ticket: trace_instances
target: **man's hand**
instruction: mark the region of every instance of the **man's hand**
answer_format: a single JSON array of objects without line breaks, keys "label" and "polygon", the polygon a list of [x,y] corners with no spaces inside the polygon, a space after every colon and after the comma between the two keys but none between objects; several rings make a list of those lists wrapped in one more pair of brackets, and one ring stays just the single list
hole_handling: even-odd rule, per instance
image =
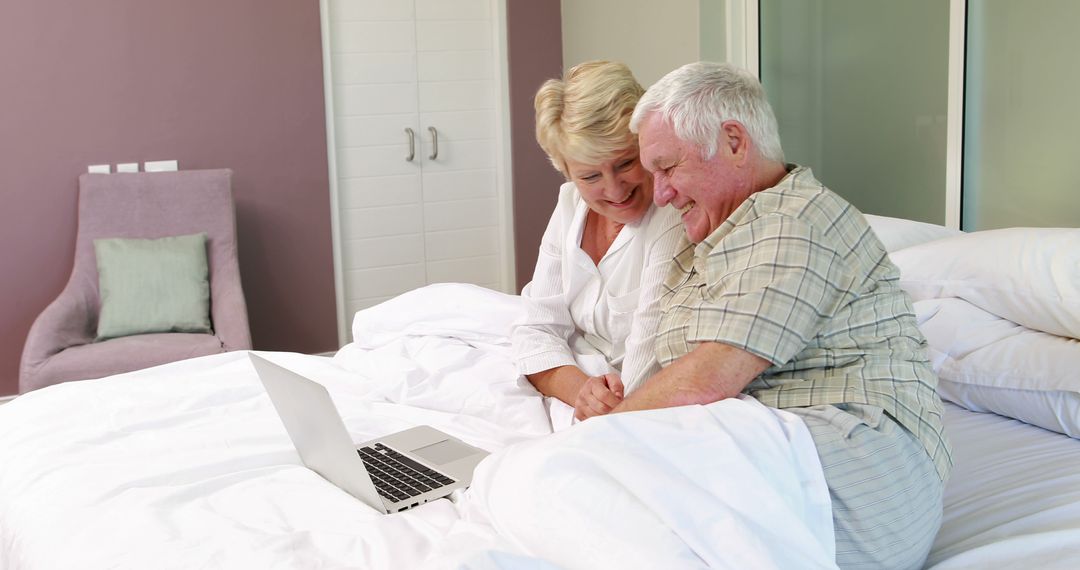
[{"label": "man's hand", "polygon": [[593,416],[606,414],[622,402],[624,395],[624,387],[618,374],[614,373],[609,373],[602,376],[589,377],[582,386],[577,395],[575,402],[575,418],[580,421]]}]

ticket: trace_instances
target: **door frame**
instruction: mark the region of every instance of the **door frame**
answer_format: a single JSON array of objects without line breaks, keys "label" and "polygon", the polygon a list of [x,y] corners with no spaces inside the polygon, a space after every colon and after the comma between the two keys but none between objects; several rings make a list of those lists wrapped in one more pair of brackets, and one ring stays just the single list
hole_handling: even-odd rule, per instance
[{"label": "door frame", "polygon": [[[493,52],[495,59],[493,82],[498,93],[496,100],[496,131],[495,142],[497,151],[495,171],[500,220],[499,240],[502,246],[500,288],[503,292],[515,292],[515,252],[513,238],[513,204],[511,167],[509,99],[506,0],[491,0],[491,19],[495,28]],[[349,343],[352,315],[345,315],[346,308],[340,220],[337,155],[334,114],[334,89],[330,39],[329,0],[319,0],[320,32],[322,48],[324,102],[330,201],[331,229],[337,329],[339,347]]]},{"label": "door frame", "polygon": [[[946,226],[955,229],[961,229],[963,161],[964,99],[964,71],[966,36],[966,0],[949,0],[948,74],[946,132],[946,167],[943,202]],[[760,79],[760,0],[726,0],[727,61],[750,71]]]}]

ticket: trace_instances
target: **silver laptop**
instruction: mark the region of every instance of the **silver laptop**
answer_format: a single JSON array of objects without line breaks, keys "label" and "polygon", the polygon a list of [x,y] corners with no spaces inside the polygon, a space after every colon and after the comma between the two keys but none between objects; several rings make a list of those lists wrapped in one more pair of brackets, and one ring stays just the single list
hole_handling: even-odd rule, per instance
[{"label": "silver laptop", "polygon": [[254,354],[248,354],[305,466],[368,505],[384,513],[394,513],[446,496],[455,490],[469,486],[475,467],[488,453],[429,426],[420,426],[375,439],[357,446],[353,442],[326,389],[319,384]]}]

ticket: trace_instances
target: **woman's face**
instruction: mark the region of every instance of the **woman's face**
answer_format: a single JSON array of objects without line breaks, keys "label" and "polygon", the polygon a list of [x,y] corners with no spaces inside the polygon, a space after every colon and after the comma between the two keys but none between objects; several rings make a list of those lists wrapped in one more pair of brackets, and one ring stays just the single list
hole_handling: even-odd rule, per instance
[{"label": "woman's face", "polygon": [[641,219],[652,204],[653,192],[652,177],[642,166],[639,160],[637,147],[634,146],[616,154],[611,158],[598,164],[586,164],[567,159],[566,165],[571,181],[574,182],[587,205],[598,214],[622,224],[632,223]]}]

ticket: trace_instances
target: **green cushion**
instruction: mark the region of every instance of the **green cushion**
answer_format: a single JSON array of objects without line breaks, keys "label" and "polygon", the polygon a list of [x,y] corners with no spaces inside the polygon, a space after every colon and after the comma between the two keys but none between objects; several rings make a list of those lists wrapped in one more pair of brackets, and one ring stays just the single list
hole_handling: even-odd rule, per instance
[{"label": "green cushion", "polygon": [[209,283],[205,233],[154,239],[127,239],[115,238],[94,240],[98,271],[101,304],[96,340],[156,332],[184,332],[205,333],[211,330],[209,311]]}]

